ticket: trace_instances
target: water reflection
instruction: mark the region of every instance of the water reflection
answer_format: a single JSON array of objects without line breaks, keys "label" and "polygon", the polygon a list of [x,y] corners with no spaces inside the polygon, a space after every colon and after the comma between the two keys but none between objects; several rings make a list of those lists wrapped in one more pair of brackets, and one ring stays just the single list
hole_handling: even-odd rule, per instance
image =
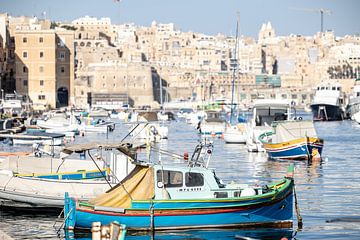
[{"label": "water reflection", "polygon": [[[273,240],[277,240],[292,239],[295,234],[292,229],[268,229],[234,229],[216,230],[212,229],[208,230],[178,231],[166,232],[155,232],[154,235],[143,233],[131,233],[127,234],[126,239],[142,240],[151,239],[161,239],[165,240],[170,239],[198,240],[207,239],[240,239],[247,240],[254,239]],[[91,232],[74,232],[66,232],[65,239],[91,239]]]}]

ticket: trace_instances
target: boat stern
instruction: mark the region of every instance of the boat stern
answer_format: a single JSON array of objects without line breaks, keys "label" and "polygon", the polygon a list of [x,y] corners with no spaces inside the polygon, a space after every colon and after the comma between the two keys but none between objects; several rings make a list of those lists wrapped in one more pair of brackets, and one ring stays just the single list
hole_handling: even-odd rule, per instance
[{"label": "boat stern", "polygon": [[67,230],[73,230],[75,226],[76,222],[76,201],[75,199],[70,197],[68,193],[69,192],[65,192],[64,207],[64,229]]}]

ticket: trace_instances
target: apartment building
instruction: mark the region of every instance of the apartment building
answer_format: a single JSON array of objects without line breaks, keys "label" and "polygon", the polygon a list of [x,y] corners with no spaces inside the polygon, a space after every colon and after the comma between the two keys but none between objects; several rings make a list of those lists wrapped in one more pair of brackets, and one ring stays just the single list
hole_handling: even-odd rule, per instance
[{"label": "apartment building", "polygon": [[28,97],[35,109],[55,108],[56,107],[67,106],[73,103],[74,99],[73,91],[74,69],[74,32],[63,29],[56,29],[36,30],[15,30],[14,35],[15,39],[16,77],[16,89],[18,93]]}]

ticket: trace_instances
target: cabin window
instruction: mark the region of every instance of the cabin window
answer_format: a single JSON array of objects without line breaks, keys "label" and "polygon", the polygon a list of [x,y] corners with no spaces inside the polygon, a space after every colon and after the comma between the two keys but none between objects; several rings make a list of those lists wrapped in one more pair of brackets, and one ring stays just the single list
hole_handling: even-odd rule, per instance
[{"label": "cabin window", "polygon": [[204,179],[203,174],[199,173],[188,172],[186,173],[185,174],[185,186],[188,187],[203,186],[204,184]]},{"label": "cabin window", "polygon": [[214,195],[215,198],[227,198],[228,197],[228,193],[226,192],[215,192]]},{"label": "cabin window", "polygon": [[336,87],[332,87],[332,90],[336,90]]},{"label": "cabin window", "polygon": [[340,87],[337,87],[337,90],[340,91]]},{"label": "cabin window", "polygon": [[183,185],[183,177],[182,172],[177,171],[159,170],[157,172],[157,183],[162,182],[165,188],[166,187],[182,187]]}]

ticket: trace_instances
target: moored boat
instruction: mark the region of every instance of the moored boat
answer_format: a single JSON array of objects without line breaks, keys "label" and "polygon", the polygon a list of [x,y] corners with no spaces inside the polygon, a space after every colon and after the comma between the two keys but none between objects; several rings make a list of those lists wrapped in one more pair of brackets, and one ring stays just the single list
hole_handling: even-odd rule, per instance
[{"label": "moored boat", "polygon": [[248,122],[247,127],[247,138],[246,143],[248,151],[253,152],[261,152],[265,151],[262,144],[259,140],[260,135],[266,132],[271,131],[271,125],[273,121],[287,120],[291,119],[291,105],[288,100],[276,99],[259,99],[254,102],[253,109],[253,114],[252,119]]},{"label": "moored boat", "polygon": [[344,108],[343,110],[344,98],[341,86],[337,84],[324,83],[317,87],[313,102],[310,106],[312,111],[314,121],[329,121],[344,120]]},{"label": "moored boat", "polygon": [[322,151],[324,142],[323,139],[318,138],[314,125],[312,121],[301,121],[282,121],[273,123],[273,130],[270,132],[263,133],[259,138],[263,145],[270,159],[293,160],[313,160],[321,158]]},{"label": "moored boat", "polygon": [[180,167],[160,165],[153,163],[145,164],[144,162],[136,161],[137,166],[124,180],[107,192],[89,201],[80,201],[65,194],[65,201],[64,212],[66,229],[81,228],[91,228],[92,222],[96,221],[105,224],[115,221],[126,225],[129,230],[157,230],[207,228],[249,226],[291,227],[293,219],[293,168],[290,168],[288,176],[277,182],[263,186],[240,184],[223,184],[212,170],[207,167],[213,149],[211,144],[200,144],[196,148],[187,166]]},{"label": "moored boat", "polygon": [[[107,149],[108,153],[111,149],[117,149],[121,152],[123,148],[121,144],[98,144],[93,143],[87,144],[74,145],[66,148],[62,151],[62,157],[58,159],[54,158],[38,158],[29,156],[25,156],[21,158],[14,156],[5,159],[0,159],[0,206],[33,209],[48,209],[56,211],[64,207],[64,193],[69,192],[75,197],[85,200],[90,199],[108,190],[115,185],[121,180],[133,169],[133,165],[129,164],[125,156],[114,153],[110,155],[109,159],[93,158],[90,152],[96,149]],[[83,159],[65,159],[74,152],[81,153],[87,152],[92,161],[88,161]],[[120,161],[120,157],[125,157],[124,161]],[[100,175],[103,178],[99,179]]]}]

